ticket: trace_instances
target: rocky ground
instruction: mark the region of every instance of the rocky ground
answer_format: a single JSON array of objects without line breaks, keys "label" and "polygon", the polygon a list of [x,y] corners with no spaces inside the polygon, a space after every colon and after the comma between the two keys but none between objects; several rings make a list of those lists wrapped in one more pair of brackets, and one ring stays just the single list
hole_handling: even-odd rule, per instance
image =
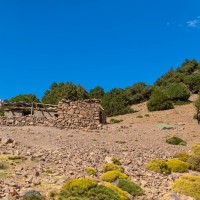
[{"label": "rocky ground", "polygon": [[[123,119],[123,121],[117,124],[109,124],[104,126],[102,130],[94,131],[68,130],[62,130],[50,127],[0,127],[0,159],[8,164],[9,168],[0,171],[0,199],[9,194],[16,199],[20,198],[26,191],[33,189],[45,194],[60,188],[66,180],[86,176],[83,170],[87,167],[95,167],[100,175],[103,165],[108,158],[114,156],[120,159],[125,168],[125,172],[130,176],[132,180],[138,183],[145,189],[145,196],[136,199],[158,200],[165,199],[191,199],[188,197],[179,197],[175,194],[170,194],[171,190],[170,186],[173,181],[181,175],[175,173],[168,175],[158,174],[145,169],[145,165],[153,158],[161,158],[165,159],[173,157],[176,154],[183,151],[189,152],[192,145],[197,142],[200,142],[200,126],[193,118],[195,111],[193,104],[178,106],[174,109],[166,111],[148,113],[145,103],[132,107],[138,112],[122,116],[115,117],[115,119]],[[187,146],[175,146],[167,144],[164,139],[171,135],[176,135],[187,141]],[[20,155],[18,158],[8,159],[6,155]],[[173,197],[166,197],[168,193]],[[26,158],[21,160],[21,156]]]}]

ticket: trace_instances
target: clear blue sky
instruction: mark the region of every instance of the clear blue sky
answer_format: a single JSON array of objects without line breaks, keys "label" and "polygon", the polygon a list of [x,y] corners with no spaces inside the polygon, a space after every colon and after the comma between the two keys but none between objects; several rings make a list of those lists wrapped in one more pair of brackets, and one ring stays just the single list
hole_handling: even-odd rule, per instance
[{"label": "clear blue sky", "polygon": [[41,98],[45,91],[50,86],[53,81],[58,82],[66,82],[71,81],[76,84],[79,83],[88,90],[98,85],[103,87],[107,91],[115,87],[126,87],[140,81],[144,81],[148,84],[153,84],[158,77],[164,73],[171,67],[177,68],[186,58],[195,58],[200,62],[200,0],[129,0],[0,0],[0,99],[7,99],[21,93],[34,93]]}]

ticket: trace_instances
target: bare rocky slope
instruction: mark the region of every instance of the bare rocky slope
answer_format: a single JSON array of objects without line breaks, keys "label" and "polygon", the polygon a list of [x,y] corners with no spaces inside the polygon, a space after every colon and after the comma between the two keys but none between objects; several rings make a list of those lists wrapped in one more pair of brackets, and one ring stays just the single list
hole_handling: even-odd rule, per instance
[{"label": "bare rocky slope", "polygon": [[[104,126],[102,130],[94,131],[68,130],[62,130],[51,127],[0,127],[0,160],[7,160],[9,168],[4,170],[0,170],[0,198],[8,194],[14,196],[14,199],[20,198],[26,191],[33,189],[45,194],[60,188],[66,180],[73,178],[77,178],[86,176],[83,170],[87,167],[95,167],[100,175],[103,165],[108,158],[114,156],[120,159],[125,168],[125,172],[130,176],[132,180],[138,183],[144,188],[145,196],[134,198],[137,199],[156,199],[154,200],[164,199],[164,195],[171,192],[171,183],[181,175],[174,173],[167,175],[158,174],[145,169],[145,165],[153,158],[161,158],[165,159],[173,157],[176,154],[183,151],[189,152],[193,144],[200,141],[200,127],[194,119],[195,109],[193,104],[178,106],[171,110],[155,112],[147,112],[146,103],[135,105],[133,107],[136,112],[131,114],[114,117],[116,119],[122,119],[123,121],[117,124],[108,124]],[[167,144],[164,139],[171,135],[176,135],[187,141],[187,146],[175,146]],[[7,159],[6,155],[19,155],[24,156],[27,160],[19,159]],[[191,199],[188,197],[181,197],[181,199]],[[191,100],[195,100],[196,96],[192,96]]]}]

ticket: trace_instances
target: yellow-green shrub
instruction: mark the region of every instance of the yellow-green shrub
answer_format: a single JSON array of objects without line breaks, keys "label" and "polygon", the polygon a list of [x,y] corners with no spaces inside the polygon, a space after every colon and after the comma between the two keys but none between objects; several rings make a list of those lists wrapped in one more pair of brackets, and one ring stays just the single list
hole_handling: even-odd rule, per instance
[{"label": "yellow-green shrub", "polygon": [[94,168],[88,167],[89,168],[85,168],[85,172],[89,175],[96,176],[96,170]]},{"label": "yellow-green shrub", "polygon": [[119,194],[117,195],[119,195],[121,200],[129,200],[129,194],[118,187],[111,184],[112,183],[105,182],[104,185],[109,188],[113,190]]},{"label": "yellow-green shrub", "polygon": [[192,146],[192,153],[196,155],[200,155],[200,143],[198,143]]},{"label": "yellow-green shrub", "polygon": [[175,156],[175,157],[184,162],[188,162],[187,161],[189,157],[189,153],[188,155],[186,152],[182,152],[178,154]]},{"label": "yellow-green shrub", "polygon": [[171,159],[167,161],[167,165],[169,169],[171,169],[172,172],[181,172],[179,173],[187,172],[189,167],[189,164],[180,160],[176,159]]},{"label": "yellow-green shrub", "polygon": [[200,176],[189,175],[185,175],[176,180],[172,186],[173,190],[178,193],[189,196],[196,198],[196,200],[200,200]]},{"label": "yellow-green shrub", "polygon": [[146,166],[147,169],[153,171],[157,172],[158,173],[170,173],[170,170],[167,165],[165,160],[159,159],[154,159],[150,161]]},{"label": "yellow-green shrub", "polygon": [[75,179],[67,181],[64,185],[62,189],[62,190],[66,190],[76,188],[88,189],[87,190],[96,186],[97,186],[98,182],[94,180],[88,179],[84,178],[86,179]]},{"label": "yellow-green shrub", "polygon": [[120,170],[117,170],[113,171],[109,171],[102,174],[101,177],[102,180],[108,182],[112,182],[119,178],[120,179],[128,179],[129,177],[125,174],[119,171]]},{"label": "yellow-green shrub", "polygon": [[123,168],[115,164],[111,163],[107,163],[103,165],[103,170],[104,172],[118,170],[123,172]]}]

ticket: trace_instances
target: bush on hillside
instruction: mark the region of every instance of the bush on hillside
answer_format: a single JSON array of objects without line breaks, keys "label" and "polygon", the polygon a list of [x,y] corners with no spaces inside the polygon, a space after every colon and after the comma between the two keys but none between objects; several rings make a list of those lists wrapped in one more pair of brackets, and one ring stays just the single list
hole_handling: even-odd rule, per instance
[{"label": "bush on hillside", "polygon": [[143,82],[139,82],[137,83],[132,86],[126,88],[125,91],[129,94],[130,98],[131,104],[137,104],[145,101],[148,100],[152,92],[152,88],[153,88],[152,86],[148,86]]},{"label": "bush on hillside", "polygon": [[168,144],[177,145],[181,145],[186,146],[187,142],[176,136],[173,136],[173,137],[166,139],[166,141]]},{"label": "bush on hillside", "polygon": [[13,97],[8,101],[11,102],[20,102],[20,101],[28,103],[37,102],[38,103],[41,101],[35,96],[37,95],[31,94],[20,94],[20,95]]},{"label": "bush on hillside", "polygon": [[177,159],[169,159],[166,163],[169,169],[171,169],[172,172],[178,172],[180,173],[187,172],[189,167],[189,164],[185,162],[181,161]]},{"label": "bush on hillside", "polygon": [[74,84],[70,82],[64,83],[62,82],[58,84],[56,83],[52,83],[49,90],[47,90],[42,98],[42,102],[44,103],[53,104],[58,104],[59,101],[64,98],[67,99],[75,101],[76,100],[83,100],[88,98],[88,94],[86,90],[79,84],[78,85],[74,85]]},{"label": "bush on hillside", "polygon": [[122,89],[114,89],[104,95],[102,99],[102,105],[105,110],[107,115],[109,116],[113,116],[123,114],[130,113],[134,111],[130,108],[130,99],[127,93]]},{"label": "bush on hillside", "polygon": [[200,143],[196,143],[196,144],[192,146],[192,153],[195,155],[200,155]]},{"label": "bush on hillside", "polygon": [[157,111],[171,109],[173,108],[173,106],[172,102],[171,102],[169,97],[165,90],[159,87],[156,87],[153,92],[147,104],[147,106],[149,111]]},{"label": "bush on hillside", "polygon": [[102,99],[102,98],[105,93],[103,88],[98,86],[93,89],[91,89],[89,93],[88,92],[89,98],[94,99]]},{"label": "bush on hillside", "polygon": [[189,90],[193,93],[197,94],[200,90],[200,73],[196,73],[192,74],[186,77],[185,83],[188,85]]},{"label": "bush on hillside", "polygon": [[173,190],[178,193],[188,196],[190,196],[196,198],[196,200],[200,200],[200,176],[190,175],[185,175],[176,180],[172,186]]},{"label": "bush on hillside", "polygon": [[179,153],[174,157],[177,158],[182,161],[185,162],[187,162],[189,157],[190,157],[189,154],[186,153],[186,152],[183,152]]},{"label": "bush on hillside", "polygon": [[84,171],[89,175],[96,176],[96,172],[97,173],[95,169],[90,167],[87,167],[87,169],[86,167]]},{"label": "bush on hillside", "polygon": [[128,179],[119,179],[118,183],[117,184],[118,187],[127,192],[133,196],[139,196],[143,195],[143,191],[141,187],[137,184]]},{"label": "bush on hillside", "polygon": [[116,186],[111,184],[112,183],[105,182],[104,185],[108,188],[112,189],[114,191],[119,195],[121,200],[129,200],[129,196],[130,196],[127,192]]},{"label": "bush on hillside", "polygon": [[191,169],[195,171],[199,171],[200,173],[200,155],[191,155],[188,160],[187,162],[189,163]]},{"label": "bush on hillside", "polygon": [[102,174],[101,177],[102,180],[108,182],[113,182],[118,179],[128,179],[128,176],[120,171],[119,170],[116,170],[112,171],[108,171]]},{"label": "bush on hillside", "polygon": [[107,163],[103,165],[103,170],[104,172],[117,170],[123,172],[124,171],[123,168],[118,165],[111,163]]},{"label": "bush on hillside", "polygon": [[154,171],[158,173],[167,173],[167,174],[171,172],[170,168],[168,168],[168,165],[167,165],[165,160],[159,159],[154,159],[150,161],[146,166],[147,169],[153,171]]},{"label": "bush on hillside", "polygon": [[172,83],[168,85],[167,90],[167,94],[168,92],[169,98],[173,101],[187,101],[190,96],[190,91],[188,89],[185,84],[179,83]]},{"label": "bush on hillside", "polygon": [[195,102],[195,105],[197,113],[200,112],[200,94],[199,92],[198,97]]}]

